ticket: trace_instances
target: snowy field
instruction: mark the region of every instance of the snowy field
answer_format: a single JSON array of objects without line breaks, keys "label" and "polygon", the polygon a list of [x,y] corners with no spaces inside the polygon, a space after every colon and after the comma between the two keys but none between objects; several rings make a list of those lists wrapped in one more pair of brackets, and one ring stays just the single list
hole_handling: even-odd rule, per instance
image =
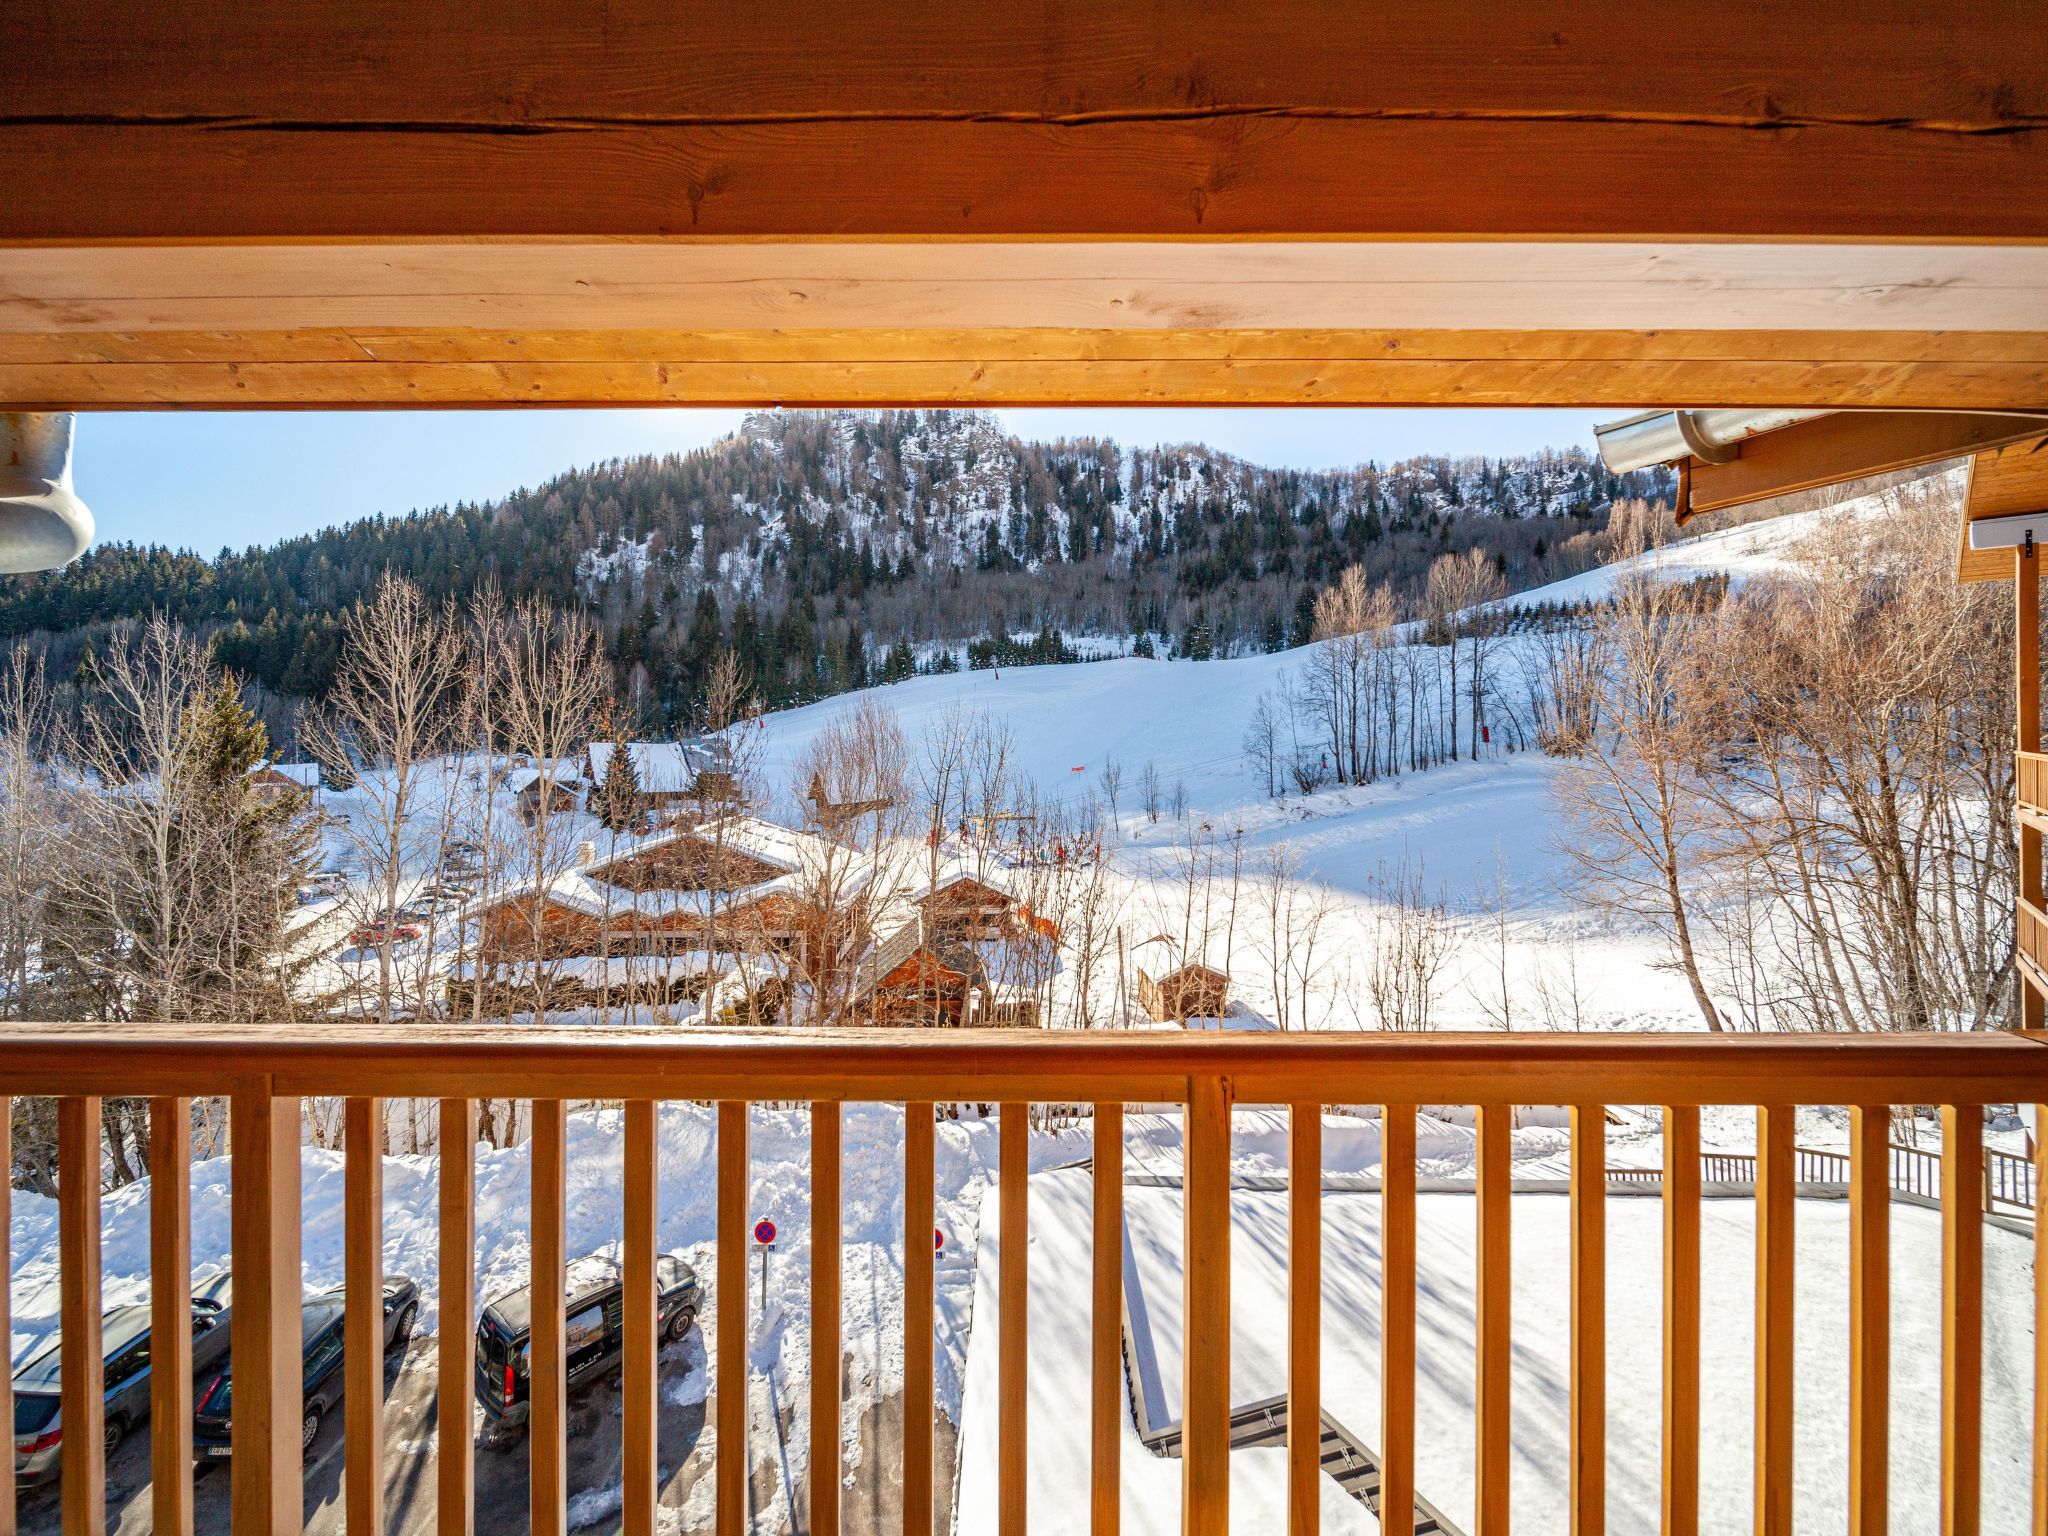
[{"label": "snowy field", "polygon": [[[1362,785],[1270,798],[1242,748],[1255,703],[1307,667],[1300,650],[1223,660],[1178,661],[1135,658],[920,677],[868,691],[897,714],[915,760],[920,740],[955,711],[985,713],[1012,733],[1016,771],[1047,801],[1076,805],[1105,798],[1103,767],[1121,765],[1113,857],[1132,933],[1178,930],[1168,919],[1179,898],[1170,871],[1185,829],[1164,809],[1156,823],[1143,815],[1136,783],[1146,764],[1156,767],[1167,798],[1183,789],[1190,817],[1220,839],[1238,839],[1248,872],[1267,852],[1284,847],[1299,856],[1304,880],[1336,898],[1325,932],[1330,960],[1312,1028],[1377,1027],[1357,977],[1372,939],[1376,882],[1405,865],[1446,903],[1462,936],[1440,979],[1434,1025],[1447,1029],[1500,1027],[1490,999],[1502,995],[1499,924],[1505,923],[1509,995],[1521,999],[1516,1028],[1563,1027],[1535,1009],[1533,997],[1573,995],[1585,1026],[1616,1029],[1699,1028],[1698,1009],[1655,935],[1590,913],[1573,895],[1552,786],[1559,764],[1539,752],[1483,747],[1479,758]],[[1721,572],[1736,580],[1782,568],[1788,547],[1837,518],[1866,515],[1875,502],[1867,499],[1673,543],[1639,558],[1515,596],[1524,606],[1598,599],[1628,570],[1652,569],[1677,580]],[[821,731],[849,705],[850,696],[770,716],[764,768],[784,814],[795,814],[796,764]],[[1254,1014],[1272,1018],[1270,968],[1246,922],[1228,947],[1216,942],[1203,958],[1230,971],[1237,995]],[[1521,640],[1510,636],[1490,666],[1514,690]]]},{"label": "snowy field", "polygon": [[[1088,1529],[1089,1336],[1090,1180],[1084,1171],[1052,1171],[1031,1181],[1029,1499],[1033,1531],[1082,1533]],[[1518,1531],[1565,1532],[1568,1512],[1569,1203],[1562,1195],[1522,1194],[1513,1198],[1513,1493]],[[1473,1524],[1476,1210],[1469,1194],[1419,1196],[1416,1489],[1467,1531]],[[1661,1342],[1661,1225],[1655,1198],[1611,1197],[1608,1203],[1608,1530],[1644,1534],[1658,1529]],[[1796,1427],[1797,1530],[1819,1534],[1847,1529],[1848,1205],[1812,1198],[1797,1204]],[[1751,1529],[1755,1206],[1746,1199],[1717,1199],[1703,1205],[1702,1530],[1730,1535]],[[1940,1223],[1935,1211],[1893,1206],[1891,1490],[1895,1531],[1935,1530],[1939,1487]],[[2033,1350],[2031,1240],[1990,1226],[1985,1230],[1984,1530],[2020,1531],[2028,1519]],[[1333,1192],[1324,1196],[1323,1408],[1371,1448],[1380,1449],[1380,1207],[1377,1195]],[[1286,1196],[1242,1189],[1233,1196],[1231,1401],[1239,1404],[1286,1391]],[[1127,1286],[1154,1424],[1180,1417],[1181,1196],[1177,1189],[1126,1190]],[[969,1355],[959,1503],[962,1535],[993,1529],[997,1486],[996,1351],[982,1347]],[[1121,1454],[1124,1530],[1166,1536],[1180,1529],[1180,1463],[1148,1452],[1126,1413]],[[1233,1529],[1257,1533],[1285,1528],[1284,1450],[1232,1452]],[[976,1314],[990,1318],[998,1304],[999,1194],[984,1196]],[[1374,1531],[1373,1516],[1322,1478],[1324,1529]]]}]

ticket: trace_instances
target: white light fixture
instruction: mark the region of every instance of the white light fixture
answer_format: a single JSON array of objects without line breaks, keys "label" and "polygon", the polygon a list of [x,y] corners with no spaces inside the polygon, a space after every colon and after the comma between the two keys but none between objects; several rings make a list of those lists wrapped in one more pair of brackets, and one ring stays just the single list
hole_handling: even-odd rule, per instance
[{"label": "white light fixture", "polygon": [[1969,548],[1973,551],[1983,551],[2020,548],[2030,545],[2037,547],[2048,546],[2048,511],[1995,517],[1972,521],[1967,524]]},{"label": "white light fixture", "polygon": [[71,488],[71,454],[74,417],[68,413],[0,413],[0,573],[16,574],[56,569],[76,558],[90,545],[95,529],[92,514]]}]

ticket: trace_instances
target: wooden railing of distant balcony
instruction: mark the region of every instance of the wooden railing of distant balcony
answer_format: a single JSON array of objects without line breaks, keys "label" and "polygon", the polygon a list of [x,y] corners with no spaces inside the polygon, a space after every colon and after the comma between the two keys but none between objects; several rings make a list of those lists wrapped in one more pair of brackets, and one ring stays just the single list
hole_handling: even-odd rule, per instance
[{"label": "wooden railing of distant balcony", "polygon": [[[9,1095],[57,1095],[63,1328],[63,1505],[66,1536],[105,1530],[99,1295],[99,1103],[105,1096],[150,1094],[155,1337],[184,1338],[188,1252],[184,1127],[193,1095],[231,1099],[234,1298],[233,1527],[238,1536],[279,1536],[300,1530],[300,1099],[346,1097],[346,1479],[350,1533],[381,1533],[380,1222],[378,1099],[439,1097],[443,1116],[439,1425],[471,1424],[474,1183],[470,1158],[477,1098],[534,1098],[532,1246],[537,1275],[558,1271],[563,1256],[564,1101],[625,1101],[624,1531],[656,1531],[655,1106],[669,1098],[717,1102],[718,1298],[745,1295],[748,1103],[797,1100],[813,1104],[812,1530],[838,1529],[839,1105],[873,1100],[906,1104],[904,1530],[933,1531],[933,1103],[1000,1103],[1003,1265],[998,1318],[976,1320],[999,1365],[999,1530],[1027,1531],[1025,1110],[1035,1101],[1096,1104],[1092,1531],[1115,1533],[1119,1509],[1121,1113],[1127,1101],[1185,1106],[1184,1530],[1220,1534],[1229,1524],[1230,1111],[1235,1102],[1289,1106],[1293,1176],[1289,1221],[1289,1424],[1319,1425],[1321,1105],[1336,1102],[1383,1105],[1383,1509],[1412,1505],[1416,1302],[1414,1105],[1463,1102],[1478,1106],[1477,1533],[1506,1532],[1510,1506],[1510,1121],[1514,1104],[1571,1105],[1570,1529],[1583,1536],[1605,1529],[1605,1104],[1665,1105],[1664,1530],[1695,1531],[1700,1501],[1700,1105],[1757,1106],[1756,1530],[1792,1532],[1794,1105],[1851,1105],[1850,1531],[1886,1529],[1891,1104],[1943,1103],[1942,1528],[1949,1534],[1978,1529],[1984,1102],[2048,1099],[2048,1043],[2022,1035],[1821,1037],[1216,1035],[880,1032],[783,1034],[415,1029],[399,1040],[338,1028],[16,1026],[0,1031],[0,1086]],[[563,1295],[534,1288],[531,1517],[534,1536],[564,1536],[565,1518]],[[190,1531],[189,1369],[153,1370],[154,1528]],[[746,1392],[716,1393],[716,1530],[746,1530]],[[472,1529],[470,1438],[441,1434],[438,1531],[463,1536]],[[1317,1531],[1318,1436],[1307,1432],[1289,1443],[1290,1531]],[[745,1379],[747,1308],[720,1304],[714,1345],[720,1384]],[[2048,1442],[2036,1437],[2034,1487],[2048,1487]]]}]

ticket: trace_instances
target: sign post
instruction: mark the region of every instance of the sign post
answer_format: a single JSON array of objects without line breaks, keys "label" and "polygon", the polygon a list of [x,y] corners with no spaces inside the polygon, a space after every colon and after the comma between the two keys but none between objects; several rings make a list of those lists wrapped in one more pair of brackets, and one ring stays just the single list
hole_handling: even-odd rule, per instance
[{"label": "sign post", "polygon": [[777,1230],[772,1220],[765,1217],[757,1221],[753,1229],[753,1237],[761,1257],[760,1285],[761,1291],[760,1310],[765,1314],[767,1302],[768,1257],[774,1246]]}]

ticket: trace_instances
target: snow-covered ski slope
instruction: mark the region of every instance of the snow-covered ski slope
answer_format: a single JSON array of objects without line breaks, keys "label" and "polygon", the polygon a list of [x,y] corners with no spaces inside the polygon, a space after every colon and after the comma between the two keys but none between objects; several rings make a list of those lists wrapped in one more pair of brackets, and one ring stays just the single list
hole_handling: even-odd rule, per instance
[{"label": "snow-covered ski slope", "polygon": [[[1167,805],[1181,791],[1191,815],[1223,838],[1239,832],[1248,862],[1282,844],[1299,856],[1304,876],[1336,893],[1330,995],[1313,1026],[1372,1027],[1356,1001],[1355,975],[1370,929],[1374,882],[1405,864],[1470,928],[1474,943],[1461,946],[1445,968],[1437,1023],[1444,1028],[1498,1026],[1477,998],[1482,985],[1500,991],[1494,908],[1504,884],[1510,970],[1525,999],[1541,984],[1551,996],[1578,995],[1582,1023],[1615,1028],[1695,1028],[1697,1009],[1652,934],[1600,924],[1574,896],[1551,788],[1558,765],[1538,752],[1505,753],[1496,741],[1479,758],[1373,783],[1270,798],[1242,748],[1247,722],[1262,695],[1275,703],[1284,680],[1303,673],[1309,656],[1300,650],[1213,661],[1120,660],[924,676],[869,691],[898,715],[915,757],[919,740],[954,711],[984,712],[1010,729],[1016,769],[1047,799],[1071,803],[1105,798],[1104,766],[1121,765],[1116,864],[1133,879],[1132,922],[1167,902],[1158,878],[1183,830],[1165,809],[1156,823],[1143,813],[1138,783],[1148,763],[1158,772]],[[1867,499],[1675,542],[1642,556],[1517,595],[1522,606],[1597,599],[1626,572],[1653,569],[1677,581],[1719,572],[1739,581],[1784,567],[1789,547],[1839,519],[1867,515],[1879,502]],[[796,815],[794,770],[806,748],[851,699],[837,698],[770,717],[765,768],[785,814]],[[1260,991],[1261,963],[1238,926],[1236,948],[1204,957],[1242,979],[1235,991],[1255,1013],[1271,1016],[1270,984]],[[1513,1027],[1540,1027],[1551,1021],[1531,1013]],[[1513,672],[1512,642],[1495,675]]]}]

